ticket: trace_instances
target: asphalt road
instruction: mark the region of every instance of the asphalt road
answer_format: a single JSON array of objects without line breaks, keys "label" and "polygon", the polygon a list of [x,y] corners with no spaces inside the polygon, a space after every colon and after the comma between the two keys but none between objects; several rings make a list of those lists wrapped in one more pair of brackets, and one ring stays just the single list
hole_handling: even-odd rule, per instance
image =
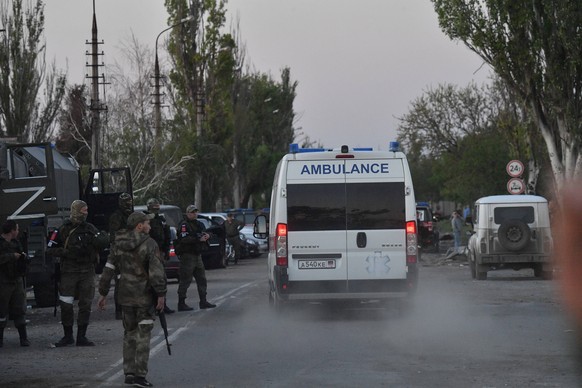
[{"label": "asphalt road", "polygon": [[[577,372],[574,345],[576,334],[570,321],[565,317],[554,282],[535,279],[529,271],[490,271],[488,281],[473,281],[462,257],[444,261],[444,255],[425,254],[420,272],[419,290],[411,308],[403,312],[394,305],[365,304],[313,305],[294,306],[278,316],[268,307],[265,258],[249,259],[226,269],[206,271],[209,281],[209,299],[219,304],[216,309],[178,313],[168,316],[172,354],[168,356],[158,323],[154,329],[148,379],[158,387],[499,387],[580,387],[581,376]],[[49,344],[59,339],[62,334],[58,318],[53,318],[51,308],[31,309],[29,316],[30,348],[19,348],[16,330],[12,326],[5,334],[5,345],[0,350],[0,387],[96,387],[123,386],[121,351],[123,331],[110,306],[106,313],[95,310],[87,336],[98,344],[92,348],[52,348]],[[169,304],[175,308],[177,283],[170,283]],[[196,305],[195,285],[191,285],[189,302]]]}]

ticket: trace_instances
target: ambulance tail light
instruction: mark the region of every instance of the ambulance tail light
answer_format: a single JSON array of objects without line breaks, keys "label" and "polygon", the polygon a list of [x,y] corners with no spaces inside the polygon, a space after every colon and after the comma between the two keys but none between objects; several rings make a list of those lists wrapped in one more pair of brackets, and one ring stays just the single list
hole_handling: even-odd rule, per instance
[{"label": "ambulance tail light", "polygon": [[416,264],[417,262],[418,249],[417,240],[417,229],[415,221],[408,221],[406,224],[406,258],[407,264]]},{"label": "ambulance tail light", "polygon": [[276,229],[275,243],[276,261],[276,265],[281,266],[288,267],[288,260],[287,237],[287,224],[278,223]]}]

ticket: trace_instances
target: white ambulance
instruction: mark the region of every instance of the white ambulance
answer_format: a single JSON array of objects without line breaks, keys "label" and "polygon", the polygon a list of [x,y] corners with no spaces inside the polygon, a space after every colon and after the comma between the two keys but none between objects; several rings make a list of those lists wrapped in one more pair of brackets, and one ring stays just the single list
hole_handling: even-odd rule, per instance
[{"label": "white ambulance", "polygon": [[415,197],[407,159],[396,142],[390,142],[390,151],[376,151],[366,148],[351,148],[343,146],[339,149],[301,149],[295,144],[290,144],[290,153],[283,157],[276,170],[272,192],[269,223],[264,215],[256,218],[255,231],[256,235],[269,234],[268,268],[269,274],[270,303],[278,306],[292,300],[319,301],[329,299],[381,300],[410,294],[416,287],[418,254]]}]

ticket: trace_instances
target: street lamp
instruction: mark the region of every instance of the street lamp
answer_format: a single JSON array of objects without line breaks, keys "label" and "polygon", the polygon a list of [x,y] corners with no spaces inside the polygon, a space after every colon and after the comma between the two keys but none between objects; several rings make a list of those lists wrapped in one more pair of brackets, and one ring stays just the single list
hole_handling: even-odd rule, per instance
[{"label": "street lamp", "polygon": [[177,23],[166,28],[157,35],[155,43],[155,57],[154,80],[154,109],[155,128],[154,149],[155,171],[157,172],[161,146],[161,100],[160,81],[161,77],[160,73],[158,53],[158,40],[163,33],[194,19],[195,18],[191,15],[182,19]]}]

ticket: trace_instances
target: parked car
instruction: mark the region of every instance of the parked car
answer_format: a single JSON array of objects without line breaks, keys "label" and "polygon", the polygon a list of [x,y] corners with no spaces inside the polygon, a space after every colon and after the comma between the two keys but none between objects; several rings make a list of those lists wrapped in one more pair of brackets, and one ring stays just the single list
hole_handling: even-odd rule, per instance
[{"label": "parked car", "polygon": [[268,238],[258,238],[254,236],[253,225],[245,225],[240,231],[246,241],[251,242],[252,240],[252,244],[256,245],[256,253],[250,253],[250,257],[257,257],[264,253],[268,252]]},{"label": "parked car", "polygon": [[255,218],[258,212],[251,208],[230,208],[232,209],[228,209],[224,212],[228,213],[232,213],[233,214],[235,219],[242,221],[245,225],[252,225],[254,222]]},{"label": "parked car", "polygon": [[[165,205],[160,205],[160,214],[164,216],[168,225],[175,228],[180,224],[183,219],[183,213],[180,207],[173,205],[167,205],[163,204]],[[148,210],[146,205],[139,205],[134,207],[134,211],[139,211],[144,212]]]},{"label": "parked car", "polygon": [[416,205],[417,220],[419,243],[422,248],[433,250],[438,253],[440,247],[439,242],[439,232],[436,224],[436,220],[428,203],[420,202]]},{"label": "parked car", "polygon": [[[252,209],[244,209],[228,209],[228,212],[232,212],[234,214],[235,218],[245,223],[245,227],[240,231],[241,235],[241,239],[242,257],[245,258],[251,257],[252,258],[257,257],[268,251],[267,239],[262,239],[256,238],[253,234],[253,224],[256,212]],[[211,213],[205,212],[203,213],[199,213],[199,216],[208,217],[222,225],[227,218],[227,213],[219,212]],[[250,225],[246,222],[250,220]]]},{"label": "parked car", "polygon": [[211,219],[217,223],[217,224],[222,225],[227,218],[227,213],[219,212],[201,212],[200,211],[199,216],[207,217]]},{"label": "parked car", "polygon": [[547,279],[551,278],[553,272],[551,260],[552,239],[547,199],[533,195],[496,195],[481,198],[476,201],[474,209],[474,232],[471,236],[467,245],[469,262],[472,278],[479,280],[486,280],[488,271],[496,269],[509,268],[516,270],[527,268],[532,268],[535,276]]}]

